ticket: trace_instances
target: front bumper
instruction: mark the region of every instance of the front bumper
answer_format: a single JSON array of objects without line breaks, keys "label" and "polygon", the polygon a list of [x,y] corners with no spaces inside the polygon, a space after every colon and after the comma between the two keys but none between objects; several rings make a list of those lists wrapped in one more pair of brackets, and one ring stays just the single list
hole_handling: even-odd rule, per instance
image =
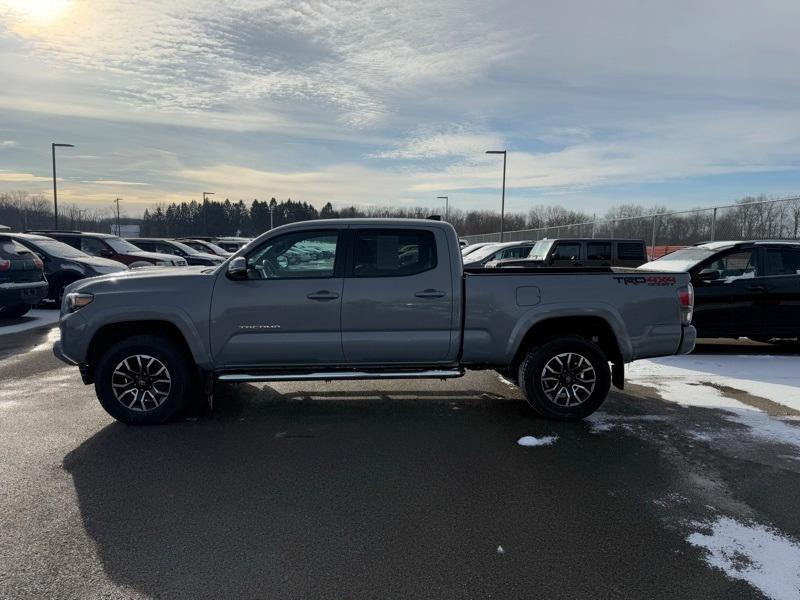
[{"label": "front bumper", "polygon": [[696,330],[694,326],[690,325],[683,327],[681,343],[676,354],[689,354],[694,348],[697,336]]},{"label": "front bumper", "polygon": [[62,345],[60,340],[54,343],[53,348],[53,352],[54,356],[63,362],[70,365],[77,365],[78,363],[69,357],[64,353]]}]

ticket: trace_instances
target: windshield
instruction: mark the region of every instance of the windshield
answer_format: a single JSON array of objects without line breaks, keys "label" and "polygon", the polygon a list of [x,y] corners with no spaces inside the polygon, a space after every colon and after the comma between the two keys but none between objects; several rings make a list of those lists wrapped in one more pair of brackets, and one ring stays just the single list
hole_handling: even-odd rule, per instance
[{"label": "windshield", "polygon": [[205,250],[199,251],[196,249],[189,246],[184,243],[175,241],[170,241],[169,244],[176,247],[186,254],[197,254],[198,252],[207,253]]},{"label": "windshield", "polygon": [[713,250],[702,247],[688,247],[663,256],[642,266],[643,269],[650,265],[652,269],[661,269],[673,271],[686,271],[706,259],[712,256],[719,251],[719,249]]},{"label": "windshield", "polygon": [[114,249],[118,253],[123,254],[133,252],[140,252],[141,249],[124,239],[116,237],[112,237],[110,238],[103,238],[106,243]]},{"label": "windshield", "polygon": [[544,260],[550,247],[552,244],[552,240],[540,240],[535,243],[528,255],[528,259],[539,260]]},{"label": "windshield", "polygon": [[88,258],[89,255],[67,244],[54,240],[26,240],[24,242],[29,244],[35,248],[59,258]]},{"label": "windshield", "polygon": [[466,258],[469,260],[466,262],[472,262],[482,260],[495,252],[500,248],[500,244],[490,244],[479,249],[469,254]]},{"label": "windshield", "polygon": [[199,252],[210,252],[220,255],[224,255],[231,254],[219,246],[215,244],[210,242],[202,241],[195,240],[190,242],[182,242],[190,246]]}]

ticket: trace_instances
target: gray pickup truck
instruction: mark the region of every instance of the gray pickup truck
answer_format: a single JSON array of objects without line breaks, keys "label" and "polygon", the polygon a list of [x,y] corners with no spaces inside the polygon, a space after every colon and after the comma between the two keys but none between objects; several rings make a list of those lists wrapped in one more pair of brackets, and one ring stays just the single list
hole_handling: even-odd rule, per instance
[{"label": "gray pickup truck", "polygon": [[687,274],[608,269],[582,272],[575,269],[464,270],[456,231],[448,223],[420,220],[345,219],[305,222],[275,228],[240,250],[221,266],[140,270],[86,279],[68,286],[61,308],[61,338],[53,350],[62,361],[79,366],[84,383],[94,383],[99,402],[112,417],[129,424],[159,424],[177,416],[195,402],[211,398],[214,381],[239,382],[460,377],[466,369],[495,369],[518,383],[535,413],[553,419],[580,419],[600,407],[612,385],[623,387],[624,364],[636,359],[690,352],[696,336],[691,324],[693,293]]}]

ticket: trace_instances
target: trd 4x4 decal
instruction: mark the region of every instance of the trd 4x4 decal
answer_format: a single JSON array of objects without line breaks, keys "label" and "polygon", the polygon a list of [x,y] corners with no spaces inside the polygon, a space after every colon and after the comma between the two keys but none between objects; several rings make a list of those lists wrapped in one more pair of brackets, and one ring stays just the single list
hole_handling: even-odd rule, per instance
[{"label": "trd 4x4 decal", "polygon": [[676,284],[676,277],[672,276],[658,275],[653,276],[616,276],[612,278],[620,284],[629,285],[667,286],[672,286]]}]

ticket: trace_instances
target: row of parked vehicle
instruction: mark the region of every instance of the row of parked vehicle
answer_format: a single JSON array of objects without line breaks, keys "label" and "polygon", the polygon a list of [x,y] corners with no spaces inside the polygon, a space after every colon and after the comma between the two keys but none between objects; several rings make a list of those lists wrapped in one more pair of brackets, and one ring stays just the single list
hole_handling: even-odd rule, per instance
[{"label": "row of parked vehicle", "polygon": [[247,238],[190,238],[176,239],[154,238],[134,238],[124,239],[114,235],[90,232],[41,230],[22,233],[0,232],[0,316],[21,316],[42,300],[51,299],[60,304],[66,287],[77,280],[142,267],[216,266],[223,263],[226,258],[249,242]]},{"label": "row of parked vehicle", "polygon": [[725,241],[704,243],[682,248],[648,262],[646,243],[642,240],[579,238],[499,243],[482,243],[469,245],[462,249],[464,267],[513,269],[546,267],[568,269],[599,267],[620,267],[637,268],[633,275],[627,274],[625,269],[616,269],[624,286],[650,285],[654,282],[643,272],[689,272],[694,289],[695,303],[693,322],[700,338],[732,338],[745,337],[764,342],[788,339],[800,339],[800,241]]}]

